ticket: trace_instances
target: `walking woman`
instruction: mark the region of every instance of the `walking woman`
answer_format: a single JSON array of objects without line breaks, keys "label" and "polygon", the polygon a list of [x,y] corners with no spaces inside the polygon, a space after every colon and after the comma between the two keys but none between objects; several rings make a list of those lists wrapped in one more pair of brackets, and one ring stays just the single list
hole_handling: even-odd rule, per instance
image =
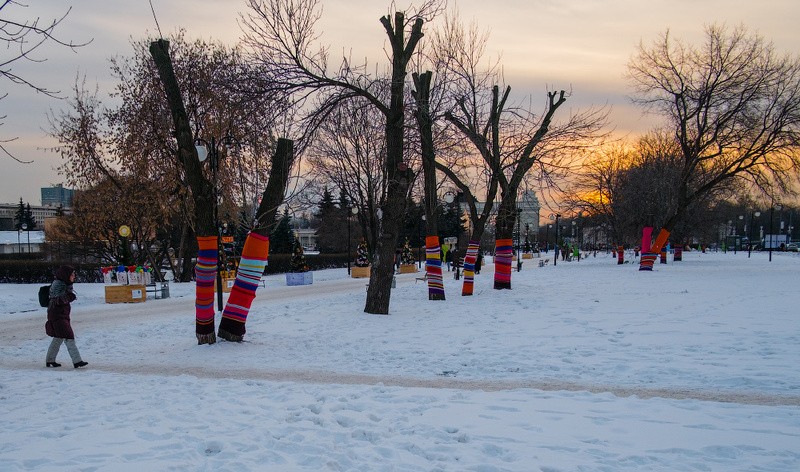
[{"label": "walking woman", "polygon": [[69,266],[61,266],[54,272],[55,278],[50,288],[50,298],[47,312],[48,318],[45,327],[47,335],[53,337],[46,355],[46,367],[60,367],[61,364],[56,363],[56,357],[62,343],[65,343],[75,368],[79,368],[89,364],[82,360],[74,338],[74,333],[71,327],[70,317],[71,309],[71,302],[77,298],[73,288],[75,277],[75,269]]}]

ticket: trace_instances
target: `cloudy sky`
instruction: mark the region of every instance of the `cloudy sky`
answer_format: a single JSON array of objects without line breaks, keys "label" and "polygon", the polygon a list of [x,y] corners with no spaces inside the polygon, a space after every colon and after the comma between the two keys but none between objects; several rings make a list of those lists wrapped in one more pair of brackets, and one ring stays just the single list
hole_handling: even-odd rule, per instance
[{"label": "cloudy sky", "polygon": [[[795,31],[800,15],[800,4],[795,0],[568,0],[450,0],[465,21],[472,20],[490,31],[489,47],[492,54],[501,54],[506,81],[517,95],[542,99],[548,88],[567,88],[573,91],[569,104],[574,108],[608,104],[612,109],[610,124],[618,133],[641,133],[655,124],[654,117],[644,116],[628,102],[629,85],[624,77],[626,63],[640,41],[650,42],[668,28],[673,36],[695,42],[702,36],[703,26],[711,23],[744,24],[773,41],[780,52],[800,52],[800,36]],[[53,46],[38,52],[47,61],[13,65],[15,72],[41,85],[68,93],[78,76],[85,77],[89,87],[98,86],[102,98],[113,86],[109,72],[109,57],[131,55],[131,39],[151,38],[158,34],[148,0],[38,0],[26,8],[14,7],[13,11],[46,23],[64,14],[71,3],[73,9],[58,31],[59,37],[77,42],[92,40],[91,44],[74,52]],[[0,81],[0,93],[10,94],[0,102],[0,115],[6,115],[0,134],[0,139],[19,138],[5,146],[21,159],[35,161],[31,164],[20,164],[4,156],[0,157],[0,202],[17,202],[21,197],[32,204],[40,204],[40,187],[63,182],[55,169],[61,158],[45,149],[53,144],[47,136],[47,112],[62,107],[62,102],[36,94],[23,87]],[[381,61],[385,36],[377,19],[388,11],[387,0],[322,0],[325,7],[320,29],[332,52],[352,50],[353,57],[373,57]],[[233,44],[241,34],[236,18],[245,8],[243,0],[152,0],[163,35],[185,28],[189,37],[210,38]],[[0,14],[5,19],[12,16],[8,5]],[[2,47],[0,57],[4,61],[11,52]],[[400,8],[408,3],[398,0]]]}]

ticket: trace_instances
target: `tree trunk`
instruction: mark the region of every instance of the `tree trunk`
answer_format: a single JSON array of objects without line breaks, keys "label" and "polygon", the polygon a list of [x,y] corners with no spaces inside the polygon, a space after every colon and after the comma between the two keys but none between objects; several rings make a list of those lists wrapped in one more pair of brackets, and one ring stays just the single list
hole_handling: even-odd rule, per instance
[{"label": "tree trunk", "polygon": [[435,157],[435,152],[433,143],[432,120],[430,114],[430,88],[432,72],[428,71],[420,75],[415,72],[412,76],[416,89],[412,94],[416,101],[417,105],[415,116],[419,130],[421,143],[421,151],[424,179],[426,227],[426,277],[428,285],[429,300],[446,300],[441,266],[446,262],[441,259],[441,242],[439,238],[437,223],[437,211],[438,205]]},{"label": "tree trunk", "polygon": [[214,212],[216,204],[213,185],[204,176],[194,143],[193,135],[169,54],[169,42],[162,39],[151,43],[149,49],[158,70],[172,115],[178,147],[178,162],[183,167],[194,201],[195,231],[198,239],[199,251],[195,269],[196,289],[196,337],[199,344],[212,344],[216,342],[214,326],[214,282],[217,278],[219,244]]},{"label": "tree trunk", "polygon": [[388,314],[392,280],[394,276],[394,256],[399,234],[399,227],[404,215],[412,173],[404,161],[404,96],[406,68],[418,42],[422,36],[422,19],[416,19],[407,45],[404,39],[404,13],[396,12],[393,26],[389,17],[382,17],[381,21],[389,37],[392,49],[392,78],[390,88],[390,105],[386,111],[386,143],[387,147],[386,164],[387,189],[385,201],[381,209],[380,234],[377,240],[364,312],[372,314]]},{"label": "tree trunk", "polygon": [[219,325],[218,336],[228,341],[241,342],[246,332],[246,322],[250,307],[255,297],[269,255],[269,235],[276,223],[277,208],[283,203],[289,176],[289,172],[294,160],[293,141],[280,138],[272,159],[269,180],[256,213],[255,226],[247,237],[242,252],[236,277]]},{"label": "tree trunk", "polygon": [[499,208],[496,220],[496,237],[494,289],[511,289],[511,266],[513,255],[513,230],[517,215],[515,193],[512,196],[504,195]]}]

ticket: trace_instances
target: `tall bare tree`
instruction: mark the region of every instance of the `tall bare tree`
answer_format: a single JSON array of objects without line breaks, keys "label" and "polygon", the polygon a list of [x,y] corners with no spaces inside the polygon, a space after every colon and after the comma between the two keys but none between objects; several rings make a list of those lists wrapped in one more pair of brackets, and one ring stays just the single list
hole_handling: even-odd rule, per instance
[{"label": "tall bare tree", "polygon": [[380,112],[374,107],[363,99],[352,99],[340,103],[320,125],[310,150],[309,162],[316,173],[321,176],[325,184],[330,183],[341,190],[349,203],[358,208],[357,219],[371,254],[374,250],[378,236],[379,222],[377,218],[377,210],[384,197],[387,186],[385,170],[383,164],[386,152],[386,144],[383,138],[385,131]]},{"label": "tall bare tree", "polygon": [[628,65],[628,75],[636,90],[635,102],[664,117],[680,151],[681,165],[676,207],[667,219],[651,248],[651,252],[659,252],[692,203],[732,180],[749,181],[770,195],[789,190],[789,182],[796,180],[800,159],[798,133],[800,129],[800,60],[795,56],[779,55],[772,44],[741,26],[731,29],[717,25],[707,27],[704,42],[697,47],[674,39],[666,32],[651,45],[641,44]]},{"label": "tall bare tree", "polygon": [[356,97],[364,98],[383,115],[385,127],[386,156],[383,164],[387,181],[386,195],[377,211],[380,222],[380,232],[376,245],[364,312],[374,314],[388,314],[394,268],[394,255],[413,173],[405,159],[405,93],[407,68],[423,34],[422,30],[426,15],[434,15],[442,1],[432,0],[424,4],[415,12],[398,12],[378,18],[388,38],[390,66],[388,92],[383,77],[375,77],[366,72],[366,67],[355,65],[345,57],[338,69],[330,70],[327,65],[328,53],[325,47],[315,50],[317,38],[314,27],[321,14],[319,0],[247,0],[250,12],[242,17],[244,28],[244,42],[252,51],[254,59],[266,65],[265,69],[275,75],[269,81],[275,87],[270,92],[281,91],[305,97],[319,91],[328,92],[321,99],[313,114],[315,119],[324,119],[328,112],[343,100]]}]

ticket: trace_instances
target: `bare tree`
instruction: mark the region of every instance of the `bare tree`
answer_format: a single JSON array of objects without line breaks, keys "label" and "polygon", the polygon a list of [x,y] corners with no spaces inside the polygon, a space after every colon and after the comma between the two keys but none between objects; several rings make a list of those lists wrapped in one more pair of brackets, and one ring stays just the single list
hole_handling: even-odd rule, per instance
[{"label": "bare tree", "polygon": [[413,173],[405,159],[405,85],[408,65],[423,34],[422,29],[427,17],[436,13],[442,1],[432,0],[422,5],[417,11],[397,12],[379,19],[387,35],[389,46],[387,55],[391,62],[388,95],[383,77],[375,77],[366,72],[366,67],[354,65],[348,58],[344,58],[339,68],[332,71],[327,66],[328,53],[324,46],[315,52],[317,37],[314,27],[321,14],[319,0],[248,0],[250,12],[242,17],[245,44],[252,50],[254,59],[266,65],[265,69],[275,75],[267,80],[274,87],[271,92],[283,92],[306,98],[317,92],[325,91],[312,115],[312,121],[324,120],[328,113],[341,101],[360,96],[383,114],[385,129],[386,155],[383,165],[387,181],[386,195],[377,211],[380,222],[380,231],[374,254],[365,312],[373,314],[388,314],[392,280],[394,273],[394,254]]},{"label": "bare tree", "polygon": [[[1,0],[0,5],[0,44],[5,52],[0,59],[0,76],[13,84],[28,87],[39,93],[52,97],[57,97],[59,92],[41,85],[19,74],[14,71],[14,64],[21,61],[42,62],[46,59],[35,56],[36,51],[42,46],[50,43],[59,45],[76,52],[77,48],[84,46],[91,41],[79,43],[63,39],[56,35],[56,30],[70,13],[71,7],[61,16],[52,20],[48,23],[43,23],[41,18],[28,18],[16,8],[26,8],[26,5],[14,0]],[[0,151],[18,162],[23,162],[8,151],[3,144],[17,138],[0,140]],[[8,96],[8,92],[0,94],[0,100]],[[6,116],[2,115],[0,119],[1,127]]]},{"label": "bare tree", "polygon": [[315,173],[321,176],[325,183],[331,183],[341,190],[349,202],[358,208],[357,216],[370,253],[374,250],[378,236],[377,210],[385,194],[387,186],[385,170],[382,164],[385,160],[386,146],[383,137],[385,130],[380,113],[372,106],[362,99],[353,99],[340,103],[320,125],[310,150],[309,162]]},{"label": "bare tree", "polygon": [[658,253],[690,205],[732,180],[747,180],[770,195],[789,189],[789,182],[796,179],[796,170],[800,164],[798,129],[800,122],[800,60],[796,57],[778,55],[772,44],[741,26],[730,30],[721,26],[706,27],[706,36],[703,44],[697,47],[672,39],[668,31],[650,46],[641,44],[628,65],[628,73],[637,93],[635,101],[648,109],[664,116],[680,150],[681,162],[675,209],[665,222],[650,250]]},{"label": "bare tree", "polygon": [[565,206],[590,218],[597,224],[603,225],[606,238],[621,244],[625,238],[624,219],[616,209],[623,197],[617,195],[622,193],[622,173],[631,166],[634,158],[634,151],[631,146],[618,144],[591,151],[590,155],[585,157],[581,170],[575,174],[564,201]]}]

